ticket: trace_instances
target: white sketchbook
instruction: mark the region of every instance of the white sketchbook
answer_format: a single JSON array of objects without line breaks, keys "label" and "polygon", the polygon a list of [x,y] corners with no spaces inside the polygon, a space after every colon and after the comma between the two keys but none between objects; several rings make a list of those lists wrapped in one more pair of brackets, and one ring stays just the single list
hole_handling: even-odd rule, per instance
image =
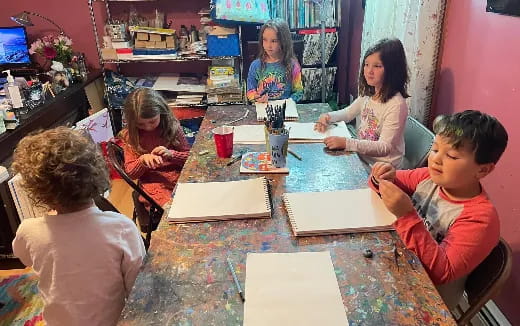
[{"label": "white sketchbook", "polygon": [[195,183],[178,183],[173,199],[173,202],[168,215],[168,221],[173,223],[198,222],[251,218],[267,218],[271,217],[271,207],[267,181],[265,177],[249,179],[236,181]]},{"label": "white sketchbook", "polygon": [[[351,135],[347,128],[346,123],[342,121],[335,124],[331,124],[325,132],[321,133],[314,130],[315,123],[287,122],[285,124],[286,128],[290,128],[289,135],[289,143],[311,143],[322,142],[326,137],[335,136],[351,138]],[[265,143],[265,127],[262,123],[255,125],[244,125],[234,126],[233,142],[236,144],[260,144]]]},{"label": "white sketchbook", "polygon": [[289,98],[290,99],[269,101],[266,103],[260,103],[256,102],[255,104],[257,116],[257,121],[263,121],[267,116],[266,109],[267,105],[276,106],[281,106],[286,102],[285,120],[298,120],[299,116],[297,111],[296,104],[293,99]]},{"label": "white sketchbook", "polygon": [[244,319],[243,326],[285,326],[289,325],[308,326],[324,325],[345,326],[349,325],[345,309],[329,252],[268,253],[247,253],[246,269]]},{"label": "white sketchbook", "polygon": [[382,231],[393,230],[392,223],[397,219],[385,206],[378,194],[369,188],[364,189],[332,191],[326,192],[290,193],[283,194],[283,200],[288,213],[290,223],[295,236],[303,236]]},{"label": "white sketchbook", "polygon": [[28,218],[33,218],[45,216],[49,212],[49,208],[43,206],[39,206],[35,205],[28,195],[26,191],[22,186],[22,178],[20,174],[17,174],[7,182],[10,190],[11,196],[15,205],[18,215],[21,221]]}]

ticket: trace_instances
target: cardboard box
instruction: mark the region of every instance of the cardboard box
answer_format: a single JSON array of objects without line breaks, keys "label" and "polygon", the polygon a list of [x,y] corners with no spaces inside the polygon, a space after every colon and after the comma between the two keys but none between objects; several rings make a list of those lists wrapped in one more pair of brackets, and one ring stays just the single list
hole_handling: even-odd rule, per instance
[{"label": "cardboard box", "polygon": [[162,40],[162,38],[160,34],[149,34],[149,40],[152,41],[157,42],[161,42]]},{"label": "cardboard box", "polygon": [[230,66],[210,66],[209,71],[210,78],[218,76],[227,76],[234,75],[234,68]]},{"label": "cardboard box", "polygon": [[146,48],[147,42],[149,41],[142,41],[136,40],[134,46],[134,48]]},{"label": "cardboard box", "polygon": [[117,60],[118,58],[117,54],[116,49],[110,48],[102,48],[101,51],[101,55],[103,60]]},{"label": "cardboard box", "polygon": [[176,48],[175,42],[174,40],[168,41],[167,39],[166,44],[166,48]]},{"label": "cardboard box", "polygon": [[224,35],[235,34],[236,32],[236,28],[234,27],[215,26],[214,26],[212,26],[211,29],[212,30],[208,33],[211,35]]},{"label": "cardboard box", "polygon": [[158,48],[166,48],[167,46],[166,47],[166,42],[164,41],[158,41],[156,42],[155,43],[155,47]]},{"label": "cardboard box", "polygon": [[147,41],[149,39],[148,34],[149,33],[144,33],[140,32],[142,33],[137,33],[136,38],[138,40],[142,40]]},{"label": "cardboard box", "polygon": [[173,42],[174,40],[174,36],[166,36],[165,39],[166,42],[170,41]]},{"label": "cardboard box", "polygon": [[157,42],[151,41],[147,41],[146,44],[146,48],[155,48],[155,43]]}]

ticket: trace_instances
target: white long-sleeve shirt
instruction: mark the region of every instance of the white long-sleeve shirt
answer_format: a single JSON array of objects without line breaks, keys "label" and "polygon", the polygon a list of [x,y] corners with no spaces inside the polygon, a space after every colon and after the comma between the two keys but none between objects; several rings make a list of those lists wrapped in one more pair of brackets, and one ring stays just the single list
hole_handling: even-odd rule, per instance
[{"label": "white long-sleeve shirt", "polygon": [[132,288],[146,254],[142,239],[135,225],[129,218],[115,212],[103,212],[95,206],[73,213],[54,215],[24,220],[19,227],[13,243],[14,254],[27,266],[31,266],[39,277],[39,290],[44,302],[43,318],[49,326],[60,325],[115,325],[125,304],[125,300]]},{"label": "white long-sleeve shirt", "polygon": [[404,132],[408,111],[407,104],[401,94],[399,92],[385,103],[375,101],[368,96],[358,97],[351,105],[344,109],[329,113],[331,118],[331,122],[344,121],[348,122],[357,117],[356,127],[358,139],[346,139],[346,150],[357,152],[370,164],[378,161],[391,163],[396,168],[400,167],[405,150],[404,137]]}]

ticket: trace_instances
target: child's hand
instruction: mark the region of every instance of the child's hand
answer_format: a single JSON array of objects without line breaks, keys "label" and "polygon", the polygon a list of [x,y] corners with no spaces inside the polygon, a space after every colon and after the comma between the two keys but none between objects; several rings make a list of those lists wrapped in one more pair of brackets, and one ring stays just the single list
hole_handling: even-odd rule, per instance
[{"label": "child's hand", "polygon": [[373,165],[372,170],[372,174],[375,178],[378,181],[382,180],[386,180],[392,182],[395,180],[396,172],[395,168],[394,168],[391,164],[382,162],[378,162]]},{"label": "child's hand", "polygon": [[149,168],[154,169],[162,165],[163,163],[163,158],[160,156],[153,154],[144,154],[139,157],[142,164]]},{"label": "child's hand", "polygon": [[381,180],[379,184],[379,192],[384,203],[388,210],[398,218],[403,216],[415,210],[415,209],[409,196],[393,183],[389,181],[385,180]]},{"label": "child's hand", "polygon": [[315,124],[313,129],[319,132],[325,132],[328,127],[329,124],[331,119],[329,114],[326,113],[321,115],[320,116],[318,120]]},{"label": "child's hand", "polygon": [[260,96],[255,99],[255,101],[260,103],[264,103],[268,102],[269,96],[268,98],[268,94],[263,94],[265,95]]},{"label": "child's hand", "polygon": [[346,147],[346,139],[345,137],[331,136],[324,139],[324,143],[328,149],[336,150],[345,149]]},{"label": "child's hand", "polygon": [[163,146],[159,146],[155,148],[154,148],[151,153],[152,154],[160,156],[164,158],[170,159],[172,156],[173,155],[172,152],[165,147]]}]

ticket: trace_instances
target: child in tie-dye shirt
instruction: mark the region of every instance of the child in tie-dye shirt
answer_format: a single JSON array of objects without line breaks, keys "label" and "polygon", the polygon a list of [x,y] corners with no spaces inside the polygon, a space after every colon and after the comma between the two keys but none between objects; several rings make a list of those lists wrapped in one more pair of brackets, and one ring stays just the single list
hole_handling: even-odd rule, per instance
[{"label": "child in tie-dye shirt", "polygon": [[272,100],[292,98],[296,102],[302,98],[303,94],[303,88],[301,78],[301,68],[294,54],[293,49],[291,36],[289,28],[286,22],[280,19],[275,19],[269,21],[262,26],[259,35],[259,58],[253,61],[249,69],[247,84],[247,96],[250,101],[255,102],[265,102]]},{"label": "child in tie-dye shirt", "polygon": [[333,136],[324,139],[325,146],[330,149],[342,149],[359,153],[361,157],[371,165],[376,162],[387,162],[398,168],[402,166],[403,157],[405,149],[404,142],[404,130],[408,113],[408,109],[404,98],[409,97],[406,90],[408,79],[408,72],[405,53],[401,42],[396,39],[383,39],[366,51],[359,77],[359,96],[350,106],[345,109],[321,115],[315,126],[316,130],[322,132],[326,130],[329,124],[339,121],[350,121],[357,118],[356,125],[358,139]]}]

